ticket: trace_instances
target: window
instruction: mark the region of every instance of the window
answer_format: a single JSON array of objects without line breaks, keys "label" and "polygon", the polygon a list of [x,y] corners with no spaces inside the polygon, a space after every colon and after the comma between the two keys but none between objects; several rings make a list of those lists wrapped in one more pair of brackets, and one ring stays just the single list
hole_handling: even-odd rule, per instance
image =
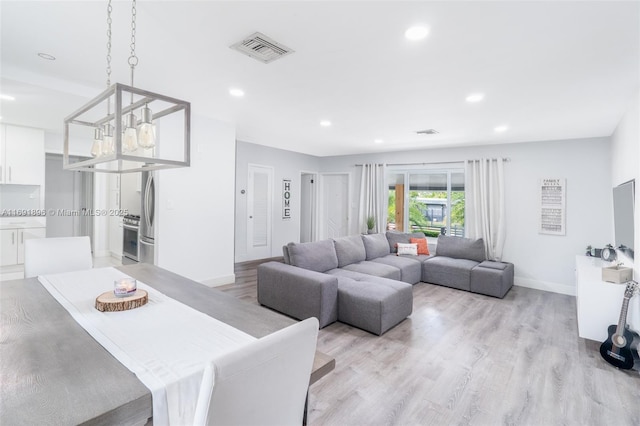
[{"label": "window", "polygon": [[441,234],[464,237],[465,194],[464,189],[464,169],[436,170],[396,170],[390,169],[387,176],[389,190],[387,228],[405,232],[423,232],[429,237],[436,237]]}]

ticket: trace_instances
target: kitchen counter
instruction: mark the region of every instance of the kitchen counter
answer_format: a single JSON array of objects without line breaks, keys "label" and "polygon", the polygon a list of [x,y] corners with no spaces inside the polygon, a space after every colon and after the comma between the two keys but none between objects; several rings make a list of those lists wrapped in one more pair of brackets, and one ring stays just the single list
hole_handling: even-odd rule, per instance
[{"label": "kitchen counter", "polygon": [[15,229],[37,228],[41,228],[46,227],[46,218],[42,217],[0,217],[0,230]]}]

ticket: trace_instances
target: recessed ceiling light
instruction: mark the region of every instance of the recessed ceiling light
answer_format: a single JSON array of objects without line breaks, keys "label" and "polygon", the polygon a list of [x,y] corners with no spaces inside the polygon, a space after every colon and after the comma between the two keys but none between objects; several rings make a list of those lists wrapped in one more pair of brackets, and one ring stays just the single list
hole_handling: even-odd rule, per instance
[{"label": "recessed ceiling light", "polygon": [[230,88],[229,91],[230,95],[234,96],[235,97],[243,97],[245,93],[244,92],[242,89],[234,88]]},{"label": "recessed ceiling light", "polygon": [[39,57],[44,59],[47,60],[52,60],[50,61],[56,60],[56,57],[52,55],[45,53],[42,52],[38,53],[38,55]]},{"label": "recessed ceiling light", "polygon": [[413,41],[424,39],[428,34],[430,30],[426,27],[422,26],[413,26],[406,30],[405,35],[406,38]]},{"label": "recessed ceiling light", "polygon": [[471,94],[466,97],[466,101],[472,103],[481,101],[484,97],[484,94],[480,93],[473,93],[475,94]]},{"label": "recessed ceiling light", "polygon": [[320,120],[320,125],[324,127],[328,127],[332,125],[331,121],[327,120],[322,120],[321,122]]},{"label": "recessed ceiling light", "polygon": [[378,144],[382,144],[384,141],[381,139],[376,139],[375,138],[374,143]]},{"label": "recessed ceiling light", "polygon": [[8,95],[4,94],[0,94],[0,99],[4,100],[13,101],[15,100],[15,97]]},{"label": "recessed ceiling light", "polygon": [[499,133],[504,132],[507,130],[508,130],[508,126],[504,125],[501,125],[494,128],[494,131]]}]

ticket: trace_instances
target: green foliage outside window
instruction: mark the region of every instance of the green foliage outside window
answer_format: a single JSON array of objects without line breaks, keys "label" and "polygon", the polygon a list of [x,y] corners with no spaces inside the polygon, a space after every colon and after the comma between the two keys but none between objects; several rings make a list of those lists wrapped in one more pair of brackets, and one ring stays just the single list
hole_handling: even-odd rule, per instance
[{"label": "green foliage outside window", "polygon": [[[425,208],[425,204],[416,200],[419,198],[442,199],[446,200],[448,194],[444,191],[438,192],[414,191],[410,191],[409,196],[409,220],[412,230],[420,231],[431,237],[437,237],[440,233],[440,229],[446,226],[446,216],[443,221],[435,221],[430,218]],[[451,210],[450,214],[451,228],[453,229],[457,228],[464,229],[464,222],[465,204],[464,191],[453,191],[451,194]],[[388,220],[391,224],[395,222],[395,191],[390,189],[388,201]]]}]

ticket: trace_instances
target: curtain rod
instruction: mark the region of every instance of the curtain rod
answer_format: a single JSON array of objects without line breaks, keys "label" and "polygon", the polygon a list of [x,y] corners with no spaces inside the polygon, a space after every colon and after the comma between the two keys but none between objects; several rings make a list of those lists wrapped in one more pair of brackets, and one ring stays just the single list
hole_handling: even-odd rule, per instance
[{"label": "curtain rod", "polygon": [[[479,161],[477,160],[461,160],[459,161],[447,161],[427,163],[423,162],[424,163],[393,163],[385,164],[383,165],[390,166],[411,166],[428,165],[449,164],[453,164],[464,163],[468,161]],[[511,158],[503,158],[504,162],[509,162]],[[499,158],[491,158],[492,161],[497,161]],[[365,165],[363,164],[355,164],[356,167]],[[382,166],[383,164],[375,164],[378,166]]]}]

